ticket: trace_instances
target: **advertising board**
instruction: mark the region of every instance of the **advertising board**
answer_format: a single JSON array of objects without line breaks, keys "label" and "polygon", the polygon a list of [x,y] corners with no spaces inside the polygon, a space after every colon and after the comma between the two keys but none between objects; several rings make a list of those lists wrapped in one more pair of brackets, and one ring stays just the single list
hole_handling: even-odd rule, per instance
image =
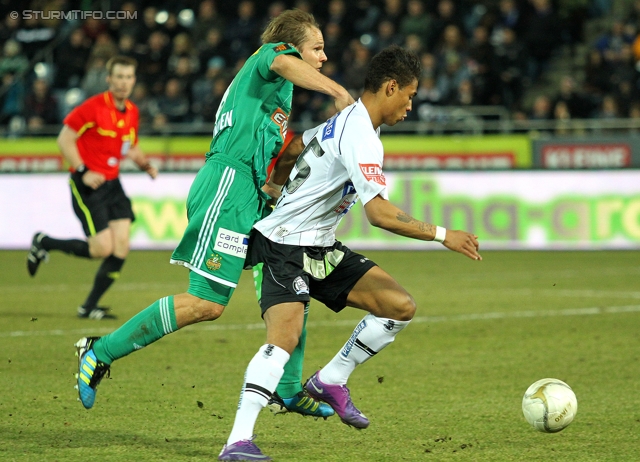
[{"label": "advertising board", "polygon": [[[386,173],[390,201],[419,220],[455,229],[465,229],[478,235],[483,249],[640,249],[640,170],[612,171],[550,171]],[[5,174],[0,177],[0,248],[27,248],[34,232],[43,231],[60,238],[81,237],[82,230],[72,211],[67,174]],[[132,249],[171,249],[177,244],[187,223],[185,202],[194,173],[162,173],[154,182],[142,173],[126,173],[121,176],[124,188],[132,199],[137,218],[132,229]],[[354,249],[443,249],[440,245],[397,236],[368,224],[362,204],[356,204],[344,218],[338,230],[338,238]]]}]

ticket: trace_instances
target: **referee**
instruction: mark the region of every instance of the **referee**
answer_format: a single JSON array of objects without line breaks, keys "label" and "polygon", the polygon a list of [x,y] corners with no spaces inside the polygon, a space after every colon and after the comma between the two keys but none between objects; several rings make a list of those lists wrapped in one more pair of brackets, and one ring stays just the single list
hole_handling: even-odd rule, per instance
[{"label": "referee", "polygon": [[130,199],[126,196],[119,179],[119,166],[122,158],[127,156],[152,178],[156,178],[158,171],[148,161],[138,145],[139,112],[135,104],[128,100],[136,81],[135,74],[137,63],[134,59],[118,55],[106,62],[108,90],[88,99],[68,114],[57,140],[63,156],[70,166],[71,175],[69,180],[74,211],[81,223],[87,239],[55,239],[40,231],[34,235],[27,260],[27,267],[30,275],[34,277],[41,262],[48,259],[49,250],[57,250],[84,258],[99,258],[104,259],[97,272],[92,289],[84,302],[77,310],[77,317],[95,319],[115,318],[103,307],[98,306],[99,300],[119,275],[129,251],[130,228],[134,217]]}]

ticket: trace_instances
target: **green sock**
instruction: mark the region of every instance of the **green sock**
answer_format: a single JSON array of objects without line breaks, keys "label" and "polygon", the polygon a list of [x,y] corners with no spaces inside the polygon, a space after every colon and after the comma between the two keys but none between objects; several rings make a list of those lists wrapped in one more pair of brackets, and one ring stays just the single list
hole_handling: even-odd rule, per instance
[{"label": "green sock", "polygon": [[306,343],[306,338],[307,334],[306,327],[309,305],[306,303],[305,308],[304,319],[302,332],[298,344],[291,354],[289,359],[284,368],[284,373],[276,389],[279,396],[283,398],[289,398],[295,396],[298,392],[302,391],[302,378],[304,355]]},{"label": "green sock", "polygon": [[98,360],[108,364],[148,345],[173,332],[178,329],[174,308],[173,295],[158,300],[132,318],[115,331],[101,338],[94,344],[93,349]]}]

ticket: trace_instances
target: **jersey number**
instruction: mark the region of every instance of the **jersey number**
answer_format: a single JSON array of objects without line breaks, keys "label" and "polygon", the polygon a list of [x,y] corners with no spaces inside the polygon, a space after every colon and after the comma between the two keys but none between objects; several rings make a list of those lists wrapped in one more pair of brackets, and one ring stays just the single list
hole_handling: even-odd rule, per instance
[{"label": "jersey number", "polygon": [[285,185],[286,190],[288,194],[291,194],[297,190],[306,180],[310,174],[310,167],[305,158],[310,151],[318,158],[323,156],[325,152],[323,150],[320,146],[318,140],[314,137],[301,153],[296,162],[295,166],[297,173],[293,180],[289,179]]}]

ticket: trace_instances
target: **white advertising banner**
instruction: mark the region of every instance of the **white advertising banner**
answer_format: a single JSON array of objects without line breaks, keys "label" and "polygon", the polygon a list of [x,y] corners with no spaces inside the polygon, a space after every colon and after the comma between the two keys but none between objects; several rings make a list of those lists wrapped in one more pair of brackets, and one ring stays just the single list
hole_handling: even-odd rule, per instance
[{"label": "white advertising banner", "polygon": [[[640,249],[640,170],[610,171],[546,171],[394,173],[386,173],[390,201],[418,219],[450,228],[467,230],[478,235],[483,249]],[[0,249],[27,249],[34,232],[41,231],[60,238],[82,237],[82,229],[72,210],[68,179],[66,174],[0,174]],[[132,249],[171,249],[177,244],[186,225],[186,199],[194,173],[163,173],[154,181],[144,174],[124,173],[121,178],[126,192],[132,200],[136,217],[132,232]],[[354,249],[442,249],[439,245],[404,238],[373,227],[368,223],[362,206],[358,203],[344,218],[337,237]]]}]

